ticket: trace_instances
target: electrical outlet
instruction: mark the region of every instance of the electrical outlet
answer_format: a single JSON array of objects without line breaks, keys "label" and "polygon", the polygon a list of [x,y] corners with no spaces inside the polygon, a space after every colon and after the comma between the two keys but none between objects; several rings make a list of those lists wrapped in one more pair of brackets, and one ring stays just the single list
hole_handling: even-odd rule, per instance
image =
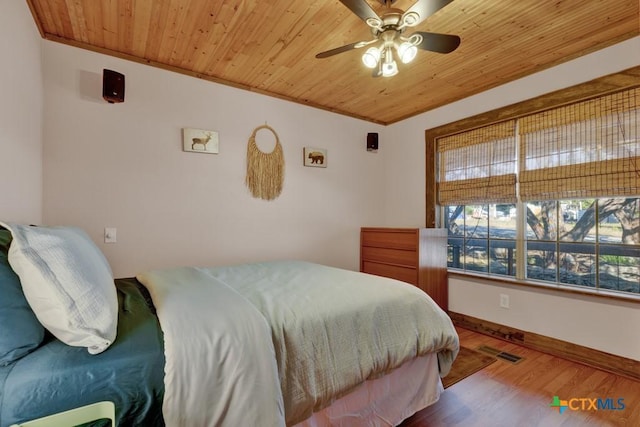
[{"label": "electrical outlet", "polygon": [[108,227],[104,229],[104,242],[107,243],[116,243],[117,241],[117,228]]},{"label": "electrical outlet", "polygon": [[509,296],[506,294],[500,294],[500,307],[502,308],[509,309],[510,302],[509,300]]}]

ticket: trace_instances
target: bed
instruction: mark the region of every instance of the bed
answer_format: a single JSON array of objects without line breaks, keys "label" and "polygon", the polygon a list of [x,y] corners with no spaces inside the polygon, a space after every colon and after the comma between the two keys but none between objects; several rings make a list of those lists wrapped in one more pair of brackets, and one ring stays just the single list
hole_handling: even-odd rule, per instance
[{"label": "bed", "polygon": [[[420,289],[394,280],[302,261],[276,261],[220,267],[183,267],[144,272],[135,278],[111,280],[117,300],[117,334],[110,344],[91,355],[92,345],[70,345],[45,330],[41,342],[26,347],[14,360],[0,364],[0,427],[102,400],[114,401],[119,426],[262,425],[314,426],[329,425],[394,425],[437,400],[443,389],[439,378],[447,373],[459,349],[458,338],[448,316]],[[12,279],[7,271],[7,232],[0,229],[0,293]],[[25,297],[31,294],[20,274]],[[0,305],[0,326],[4,314]],[[3,248],[5,269],[2,274]]]},{"label": "bed", "polygon": [[162,414],[164,356],[162,334],[157,320],[148,301],[144,297],[144,288],[134,279],[117,279],[116,283],[119,305],[118,338],[108,350],[97,355],[91,355],[84,348],[68,346],[48,333],[37,349],[8,365],[0,367],[0,425],[4,427],[103,400],[111,400],[116,404],[118,426],[164,426]]}]

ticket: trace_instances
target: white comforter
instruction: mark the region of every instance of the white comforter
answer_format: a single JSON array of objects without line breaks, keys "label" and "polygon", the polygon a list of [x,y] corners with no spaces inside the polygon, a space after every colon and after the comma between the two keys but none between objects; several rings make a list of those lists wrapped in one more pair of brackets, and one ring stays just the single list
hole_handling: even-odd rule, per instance
[{"label": "white comforter", "polygon": [[273,426],[298,423],[365,381],[387,373],[414,357],[433,352],[437,353],[441,375],[446,375],[458,350],[458,337],[448,316],[424,293],[411,285],[385,278],[303,262],[277,262],[213,268],[182,268],[146,273],[137,277],[150,290],[165,337],[165,353],[166,361],[164,415],[168,425],[200,426],[208,425]]},{"label": "white comforter", "polygon": [[284,426],[284,412],[270,328],[263,316],[239,294],[204,271],[192,268],[180,268],[172,270],[150,272],[138,275],[138,280],[149,289],[164,334],[165,346],[165,392],[163,404],[163,415],[167,426],[201,427],[210,426]]}]

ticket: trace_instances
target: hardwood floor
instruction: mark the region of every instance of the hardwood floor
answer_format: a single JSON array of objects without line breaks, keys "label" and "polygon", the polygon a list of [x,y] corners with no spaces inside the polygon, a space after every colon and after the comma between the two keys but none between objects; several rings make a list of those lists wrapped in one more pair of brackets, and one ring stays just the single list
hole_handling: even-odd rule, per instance
[{"label": "hardwood floor", "polygon": [[[513,364],[501,359],[480,371],[446,389],[437,403],[416,414],[402,423],[402,427],[474,426],[481,427],[506,427],[537,426],[541,427],[570,426],[640,426],[640,382],[549,355],[464,329],[458,329],[461,345],[474,349],[484,345],[523,357],[519,363]],[[578,409],[583,402],[574,399],[584,398],[585,411],[568,408],[561,414],[557,408],[550,406],[555,396],[570,402],[572,407]],[[615,410],[609,409],[589,410],[590,402],[597,407],[597,398],[605,408],[620,408]],[[624,410],[617,399],[623,399]]]}]

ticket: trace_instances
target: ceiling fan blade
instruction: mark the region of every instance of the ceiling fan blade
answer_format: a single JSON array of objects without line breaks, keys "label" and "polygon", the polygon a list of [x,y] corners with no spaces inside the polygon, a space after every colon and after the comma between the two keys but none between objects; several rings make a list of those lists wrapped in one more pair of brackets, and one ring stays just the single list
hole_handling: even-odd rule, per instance
[{"label": "ceiling fan blade", "polygon": [[455,35],[425,32],[415,32],[414,34],[420,35],[422,37],[422,41],[416,45],[418,48],[429,51],[440,53],[449,53],[455,50],[460,44],[461,40],[459,36]]},{"label": "ceiling fan blade", "polygon": [[326,58],[344,52],[362,47],[363,42],[357,42],[349,44],[343,46],[326,51],[317,54],[315,57],[319,59],[322,58]]},{"label": "ceiling fan blade", "polygon": [[411,26],[415,26],[444,7],[454,0],[418,0],[414,5],[405,12],[403,16],[405,16],[410,13],[417,13],[419,16],[418,20]]},{"label": "ceiling fan blade", "polygon": [[356,15],[366,22],[369,18],[380,20],[377,14],[365,0],[339,0]]}]

